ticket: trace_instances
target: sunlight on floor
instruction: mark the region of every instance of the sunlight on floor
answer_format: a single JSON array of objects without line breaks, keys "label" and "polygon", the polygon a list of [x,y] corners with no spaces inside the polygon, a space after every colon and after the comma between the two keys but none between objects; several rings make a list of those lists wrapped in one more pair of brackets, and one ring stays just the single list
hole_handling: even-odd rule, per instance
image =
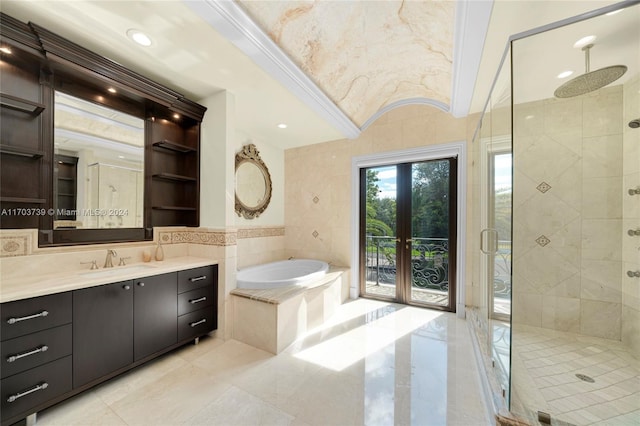
[{"label": "sunlight on floor", "polygon": [[388,306],[384,306],[375,311],[365,313],[366,321],[363,325],[347,332],[297,353],[295,357],[336,371],[340,371],[376,352],[415,330],[426,325],[431,321],[441,316],[441,312],[423,310],[407,307],[395,308]]}]

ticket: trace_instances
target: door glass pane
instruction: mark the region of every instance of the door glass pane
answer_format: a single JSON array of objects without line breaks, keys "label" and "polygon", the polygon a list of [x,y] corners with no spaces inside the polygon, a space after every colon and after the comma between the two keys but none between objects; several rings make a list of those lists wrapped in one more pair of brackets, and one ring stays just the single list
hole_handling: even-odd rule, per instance
[{"label": "door glass pane", "polygon": [[450,306],[449,282],[450,238],[451,233],[450,224],[450,160],[438,160],[412,164],[412,181],[411,241],[411,302],[421,303],[444,306]]},{"label": "door glass pane", "polygon": [[512,165],[511,152],[493,154],[493,214],[493,222],[492,227],[497,233],[497,248],[493,256],[493,313],[496,318],[505,317],[511,314],[511,208],[512,178],[511,169]]},{"label": "door glass pane", "polygon": [[365,294],[380,297],[396,298],[397,266],[396,243],[397,235],[396,231],[397,167],[393,165],[366,169],[366,207],[365,230],[366,257],[365,271],[366,277]]}]

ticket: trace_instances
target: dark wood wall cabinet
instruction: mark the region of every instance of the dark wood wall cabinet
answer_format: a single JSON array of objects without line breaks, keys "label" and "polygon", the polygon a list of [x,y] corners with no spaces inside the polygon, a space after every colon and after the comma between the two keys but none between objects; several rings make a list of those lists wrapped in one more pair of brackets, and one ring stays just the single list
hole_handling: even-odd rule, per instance
[{"label": "dark wood wall cabinet", "polygon": [[[0,150],[0,208],[9,214],[2,214],[0,228],[39,228],[39,245],[63,245],[151,239],[151,229],[155,226],[199,226],[199,210],[200,127],[206,108],[176,92],[32,23],[26,24],[0,12],[0,43],[5,49],[0,54],[2,69],[0,76],[0,113],[1,127]],[[108,229],[73,229],[55,230],[53,224],[54,216],[46,213],[50,209],[69,206],[75,201],[65,199],[66,195],[54,194],[54,186],[66,186],[60,173],[54,174],[54,94],[56,90],[122,111],[145,120],[144,228],[114,230]],[[117,89],[117,93],[106,93],[109,87]],[[46,214],[19,214],[26,211]]]},{"label": "dark wood wall cabinet", "polygon": [[44,409],[217,329],[218,265],[213,265],[187,270],[108,284],[51,295],[5,303],[0,306],[2,319],[0,348],[2,363],[0,382],[2,426],[10,425]]}]

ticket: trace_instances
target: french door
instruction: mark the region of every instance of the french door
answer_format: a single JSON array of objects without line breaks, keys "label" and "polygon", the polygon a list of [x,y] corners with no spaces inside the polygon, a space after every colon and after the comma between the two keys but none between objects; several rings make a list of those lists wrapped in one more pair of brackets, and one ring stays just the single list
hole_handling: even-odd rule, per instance
[{"label": "french door", "polygon": [[360,169],[360,294],[369,297],[451,311],[455,311],[456,264],[457,192],[457,158],[444,158],[418,162],[395,164]]}]

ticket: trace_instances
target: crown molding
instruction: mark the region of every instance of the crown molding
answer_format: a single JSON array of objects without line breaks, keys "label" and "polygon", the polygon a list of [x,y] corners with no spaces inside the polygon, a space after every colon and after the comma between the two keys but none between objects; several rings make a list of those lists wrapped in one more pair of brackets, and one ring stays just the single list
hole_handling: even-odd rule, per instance
[{"label": "crown molding", "polygon": [[454,47],[451,95],[451,107],[449,112],[455,117],[463,117],[468,115],[482,56],[485,39],[487,34],[493,6],[493,0],[483,0],[479,1],[469,0],[461,0],[457,2],[455,18]]},{"label": "crown molding", "polygon": [[280,48],[272,39],[265,34],[241,8],[234,1],[226,0],[202,0],[198,1],[190,0],[183,0],[188,6],[217,31],[247,55],[266,72],[282,84],[292,93],[339,131],[347,138],[357,138],[362,132],[318,87]]}]

